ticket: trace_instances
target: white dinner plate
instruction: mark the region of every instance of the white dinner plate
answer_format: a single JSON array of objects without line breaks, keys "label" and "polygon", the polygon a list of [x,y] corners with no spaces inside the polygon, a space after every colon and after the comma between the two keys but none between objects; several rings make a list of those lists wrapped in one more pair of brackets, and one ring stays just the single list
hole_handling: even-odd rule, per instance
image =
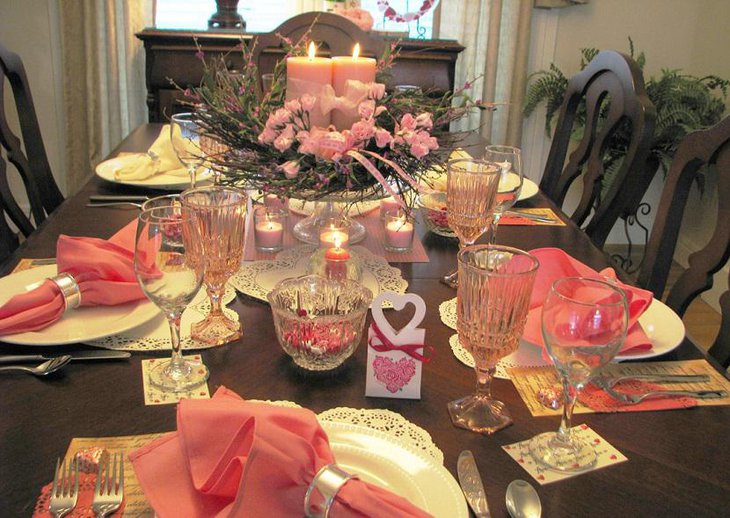
[{"label": "white dinner plate", "polygon": [[458,483],[446,468],[427,455],[413,448],[403,441],[378,431],[362,426],[346,423],[323,421],[321,425],[328,435],[330,444],[338,464],[346,471],[360,475],[363,480],[378,485],[408,499],[412,503],[438,518],[465,518],[469,516],[466,503]]},{"label": "white dinner plate", "polygon": [[[364,200],[366,201],[357,202],[349,206],[347,213],[348,216],[353,217],[363,216],[380,207],[380,200]],[[317,202],[291,199],[289,201],[289,208],[293,213],[305,216],[310,216],[314,211]],[[346,208],[346,204],[336,202],[336,206]]]},{"label": "white dinner plate", "polygon": [[639,322],[645,332],[652,342],[652,348],[647,351],[639,351],[617,355],[615,360],[620,361],[651,358],[662,355],[673,350],[681,344],[685,336],[685,327],[682,320],[674,311],[661,301],[654,299],[647,310],[639,317]]},{"label": "white dinner plate", "polygon": [[522,187],[518,201],[528,199],[534,196],[539,192],[539,188],[537,184],[531,180],[527,178],[523,178],[523,183]]},{"label": "white dinner plate", "polygon": [[[123,157],[117,157],[106,160],[98,164],[95,169],[96,175],[107,181],[117,184],[167,190],[181,190],[190,186],[190,179],[188,175],[184,176],[164,174],[157,174],[145,179],[137,180],[119,180],[115,178],[115,171],[121,166],[121,162],[127,155]],[[211,178],[213,174],[210,169],[206,168],[199,172],[196,178],[196,182],[203,182]]]},{"label": "white dinner plate", "polygon": [[[159,314],[159,309],[146,299],[139,301],[113,306],[80,307],[66,312],[60,320],[43,329],[0,337],[0,341],[14,344],[29,345],[59,345],[82,342],[101,338],[128,330],[145,323]],[[11,274],[0,279],[0,306],[13,296],[24,291],[26,287],[57,274],[57,265],[45,265]]]}]

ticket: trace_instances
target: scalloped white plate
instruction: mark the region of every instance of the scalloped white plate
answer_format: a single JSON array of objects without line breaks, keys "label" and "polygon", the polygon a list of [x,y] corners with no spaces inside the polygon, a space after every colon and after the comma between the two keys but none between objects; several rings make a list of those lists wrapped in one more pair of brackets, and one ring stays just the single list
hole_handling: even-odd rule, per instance
[{"label": "scalloped white plate", "polygon": [[328,435],[331,447],[338,464],[346,471],[360,475],[363,480],[379,485],[405,498],[438,518],[469,518],[468,509],[459,485],[449,471],[429,456],[411,447],[406,443],[381,432],[362,426],[345,423],[323,421],[321,425]]},{"label": "scalloped white plate", "polygon": [[[98,164],[95,169],[96,175],[105,180],[116,184],[167,190],[179,190],[188,188],[190,185],[190,177],[165,174],[159,174],[143,180],[117,180],[115,177],[115,172],[122,164],[124,158],[130,155],[125,155],[122,157],[115,157],[104,161]],[[213,175],[212,171],[206,168],[199,172],[196,178],[196,183],[201,183],[210,179]]]}]

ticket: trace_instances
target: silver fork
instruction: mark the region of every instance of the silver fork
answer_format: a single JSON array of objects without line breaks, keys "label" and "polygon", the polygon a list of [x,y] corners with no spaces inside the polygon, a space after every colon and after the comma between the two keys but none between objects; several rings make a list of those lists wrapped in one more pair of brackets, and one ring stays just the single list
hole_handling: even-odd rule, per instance
[{"label": "silver fork", "polygon": [[77,502],[79,486],[78,473],[78,464],[75,458],[69,463],[68,470],[66,470],[66,458],[61,465],[61,459],[59,458],[56,465],[55,473],[50,495],[49,512],[57,518],[61,518],[70,512],[75,506]]},{"label": "silver fork", "polygon": [[108,457],[105,463],[100,463],[93,498],[92,509],[96,514],[96,518],[103,518],[119,509],[122,503],[124,496],[123,454],[115,453],[112,470],[110,472],[110,460]]},{"label": "silver fork", "polygon": [[690,397],[698,399],[717,399],[729,396],[726,391],[718,390],[690,391],[679,390],[651,391],[639,394],[634,394],[619,392],[615,390],[610,386],[597,379],[596,384],[606,392],[610,396],[618,401],[629,404],[637,404],[649,398],[678,397]]},{"label": "silver fork", "polygon": [[598,376],[593,379],[601,381],[593,381],[597,384],[601,383],[612,387],[621,382],[626,381],[642,381],[662,384],[669,383],[706,383],[710,381],[710,376],[706,374],[687,375],[683,374],[640,374],[634,375],[626,374],[628,375],[610,376]]}]

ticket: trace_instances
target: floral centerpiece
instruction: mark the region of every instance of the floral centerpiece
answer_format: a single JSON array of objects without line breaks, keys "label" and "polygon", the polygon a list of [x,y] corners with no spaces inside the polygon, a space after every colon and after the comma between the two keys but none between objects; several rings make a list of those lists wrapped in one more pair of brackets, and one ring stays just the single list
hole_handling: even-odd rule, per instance
[{"label": "floral centerpiece", "polygon": [[443,94],[413,89],[386,91],[385,82],[394,58],[394,44],[378,59],[375,81],[366,84],[358,83],[354,121],[351,126],[339,129],[332,125],[321,127],[312,124],[313,111],[321,105],[326,108],[327,100],[308,93],[287,100],[287,58],[305,55],[308,39],[307,33],[296,44],[283,37],[288,55],[275,66],[271,87],[262,93],[260,76],[250,50],[245,44],[241,45],[244,61],[243,73],[231,74],[225,67],[225,56],[209,60],[199,52],[204,68],[204,76],[200,86],[185,92],[192,101],[200,126],[208,139],[216,143],[205,157],[213,169],[220,174],[222,183],[257,189],[284,197],[314,200],[348,193],[352,202],[371,196],[399,195],[410,189],[416,189],[427,172],[442,165],[463,135],[448,133],[448,124],[472,109],[490,107],[468,97],[468,86]]}]

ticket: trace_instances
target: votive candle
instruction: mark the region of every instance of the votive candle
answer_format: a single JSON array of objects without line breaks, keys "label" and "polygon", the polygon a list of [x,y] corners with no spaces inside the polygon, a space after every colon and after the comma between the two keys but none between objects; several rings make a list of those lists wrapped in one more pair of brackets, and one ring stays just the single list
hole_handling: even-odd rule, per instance
[{"label": "votive candle", "polygon": [[387,251],[394,252],[405,252],[411,250],[414,233],[414,227],[413,220],[400,211],[388,212],[383,222],[384,226],[384,247]]}]

